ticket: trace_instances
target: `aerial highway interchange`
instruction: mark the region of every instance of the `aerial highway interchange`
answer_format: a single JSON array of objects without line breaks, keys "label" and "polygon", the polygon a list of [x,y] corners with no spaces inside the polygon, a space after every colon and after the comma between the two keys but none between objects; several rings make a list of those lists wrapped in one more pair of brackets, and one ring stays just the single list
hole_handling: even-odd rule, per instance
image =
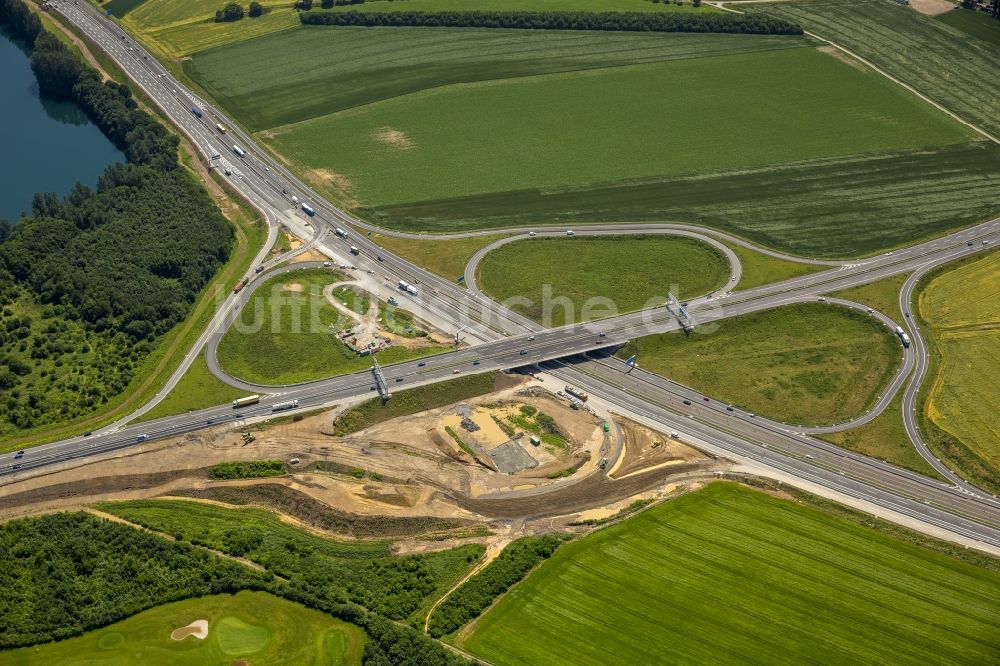
[{"label": "aerial highway interchange", "polygon": [[[662,303],[649,309],[549,330],[490,300],[476,286],[476,264],[500,244],[528,238],[528,229],[509,229],[513,235],[480,249],[465,268],[466,289],[383,249],[369,238],[370,232],[408,236],[372,226],[331,205],[281,165],[214,106],[190,92],[140,46],[88,4],[61,0],[50,4],[105,51],[160,108],[212,165],[220,166],[230,184],[264,213],[269,225],[269,239],[253,265],[269,269],[259,273],[250,268],[248,288],[230,295],[166,386],[145,408],[91,434],[31,448],[20,460],[4,459],[0,474],[10,476],[142,444],[140,440],[173,436],[220,424],[268,417],[275,403],[295,399],[302,409],[371,398],[375,382],[369,371],[290,386],[261,386],[227,376],[215,360],[216,345],[265,277],[301,266],[275,267],[287,257],[265,260],[282,224],[307,237],[303,249],[321,247],[356,270],[385,277],[390,290],[399,279],[418,286],[418,295],[405,297],[476,344],[453,351],[383,368],[397,389],[447,380],[455,374],[533,366],[602,398],[619,412],[660,429],[680,429],[706,451],[877,506],[994,549],[1000,548],[1000,501],[967,484],[935,458],[921,439],[914,415],[916,396],[927,368],[926,344],[908,316],[913,289],[921,276],[938,266],[987,249],[1000,240],[1000,219],[878,256],[846,261],[814,261],[830,268],[798,278],[739,291],[740,261],[718,238],[780,256],[714,230],[678,224],[574,225],[575,234],[616,235],[631,232],[674,234],[698,238],[722,248],[732,265],[732,280],[718,292],[690,300],[686,308],[698,326],[795,302],[816,301],[824,294],[910,272],[900,295],[900,307],[908,319],[897,323],[884,313],[873,313],[886,327],[902,326],[912,338],[912,346],[901,350],[904,362],[871,410],[852,422],[828,427],[795,427],[727,408],[725,404],[614,358],[609,351],[638,336],[677,330],[682,324]],[[881,413],[900,390],[904,390],[903,417],[908,435],[919,452],[949,482],[941,482],[816,440],[807,435],[859,426]],[[212,373],[233,386],[264,395],[260,403],[237,410],[230,404],[134,425],[126,425],[165,396],[204,349]],[[531,236],[564,235],[564,229],[539,228]],[[493,230],[443,235],[442,239],[498,233]],[[866,309],[865,304],[829,298],[830,304]],[[351,229],[349,241],[331,233],[338,225]],[[305,216],[297,202],[308,202],[316,215]],[[229,128],[224,137],[215,130],[217,122]],[[361,249],[358,257],[346,252],[351,244]],[[190,112],[196,104],[204,116]]]}]

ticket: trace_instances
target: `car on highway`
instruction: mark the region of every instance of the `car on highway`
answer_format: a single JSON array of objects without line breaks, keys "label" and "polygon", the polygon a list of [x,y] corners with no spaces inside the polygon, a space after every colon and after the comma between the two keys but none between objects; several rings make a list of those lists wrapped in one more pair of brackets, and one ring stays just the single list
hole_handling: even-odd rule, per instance
[{"label": "car on highway", "polygon": [[753,418],[755,418],[756,414],[752,412],[748,412],[748,417]]},{"label": "car on highway", "polygon": [[459,373],[460,371],[458,369],[454,369],[452,373],[454,375],[460,374]]},{"label": "car on highway", "polygon": [[734,411],[734,409],[733,405],[728,405],[726,408],[727,411],[732,412]]},{"label": "car on highway", "polygon": [[25,455],[25,451],[23,450],[19,450],[21,451],[16,452],[14,456],[15,459],[19,459],[23,457]]},{"label": "car on highway", "polygon": [[704,396],[702,397],[703,401],[708,402],[710,401],[710,398],[708,396]]},{"label": "car on highway", "polygon": [[522,356],[527,354],[527,351],[525,350],[520,350],[518,354]]},{"label": "car on highway", "polygon": [[92,431],[87,431],[82,435],[85,437],[89,437],[92,435]]},{"label": "car on highway", "polygon": [[687,405],[691,405],[692,404],[690,400],[685,399],[684,401],[683,399],[683,404]]},{"label": "car on highway", "polygon": [[403,377],[396,377],[394,381],[398,383],[403,381]]},{"label": "car on highway", "polygon": [[481,363],[481,361],[480,360],[476,360],[471,364],[476,365],[480,365]]},{"label": "car on highway", "polygon": [[572,230],[567,230],[566,232],[566,236],[574,236],[575,234],[576,233]]},{"label": "car on highway", "polygon": [[371,385],[370,388],[371,391],[375,391],[377,389],[376,385]]},{"label": "car on highway", "polygon": [[529,238],[530,237],[532,237],[536,236],[536,232],[532,231],[528,233]]},{"label": "car on highway", "polygon": [[975,244],[971,241],[969,241],[968,243],[967,241],[967,246],[971,247],[972,246]]},{"label": "car on highway", "polygon": [[536,336],[534,335],[532,335],[527,338],[529,342],[530,341],[534,341],[536,338]]},{"label": "car on highway", "polygon": [[600,334],[597,336],[601,338],[606,337],[606,332],[602,332],[604,331],[598,333]]},{"label": "car on highway", "polygon": [[874,309],[870,307],[866,309],[869,314],[873,314],[874,313]]},{"label": "car on highway", "polygon": [[149,439],[149,435],[145,433],[144,433],[137,435],[136,440],[137,442],[141,442],[145,441]]},{"label": "car on highway", "polygon": [[982,243],[982,245],[988,245],[990,241],[988,240],[983,240]]},{"label": "car on highway", "polygon": [[819,297],[817,300],[820,302],[826,302],[826,298],[824,297]]},{"label": "car on highway", "polygon": [[422,367],[426,366],[426,362],[421,361],[421,362],[418,363],[418,367]]}]

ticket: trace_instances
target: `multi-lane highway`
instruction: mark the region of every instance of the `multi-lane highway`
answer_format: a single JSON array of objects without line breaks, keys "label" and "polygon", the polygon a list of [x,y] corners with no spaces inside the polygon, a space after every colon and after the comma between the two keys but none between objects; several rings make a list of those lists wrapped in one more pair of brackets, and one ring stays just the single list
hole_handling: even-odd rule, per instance
[{"label": "multi-lane highway", "polygon": [[[630,372],[618,361],[608,359],[569,365],[555,361],[553,373],[606,399],[618,412],[664,427],[683,429],[712,451],[884,507],[971,539],[1000,547],[1000,502],[966,486],[943,483],[819,442],[784,426],[726,410],[714,403],[691,411],[679,398],[677,386],[637,369]],[[661,306],[585,324],[547,330],[484,297],[474,289],[467,291],[377,246],[363,234],[353,233],[349,243],[360,247],[359,267],[419,285],[420,306],[465,329],[482,344],[414,362],[391,366],[384,371],[392,386],[406,387],[438,381],[463,373],[525,365],[616,345],[636,336],[678,328],[676,318]],[[372,229],[331,205],[287,171],[219,111],[188,91],[115,25],[88,5],[59,0],[54,6],[96,44],[106,51],[204,154],[206,160],[228,172],[229,183],[263,211],[273,227],[280,223],[311,229],[314,243],[325,243],[341,254],[346,242],[328,234],[333,225]],[[722,292],[690,301],[688,309],[699,324],[813,298],[820,294],[935,265],[984,250],[983,242],[1000,241],[1000,222],[994,221],[876,258],[832,265],[830,270],[751,290]],[[134,426],[117,427],[32,449],[12,468],[12,460],[0,464],[0,474],[11,474],[141,443],[142,436],[163,437],[270,413],[274,402],[297,398],[301,408],[368,398],[374,384],[370,373],[359,373],[291,387],[260,387],[227,379],[244,388],[268,393],[260,404],[235,411],[231,404]],[[210,350],[253,291],[251,287],[229,298],[188,359],[194,359],[204,342]],[[576,228],[578,232],[673,230],[721,236],[681,224]],[[296,211],[295,198],[311,205],[317,214],[307,219]],[[914,345],[909,362],[919,370],[924,347]],[[214,129],[217,122],[229,128],[224,136]],[[201,118],[190,111],[194,104],[203,112]]]}]

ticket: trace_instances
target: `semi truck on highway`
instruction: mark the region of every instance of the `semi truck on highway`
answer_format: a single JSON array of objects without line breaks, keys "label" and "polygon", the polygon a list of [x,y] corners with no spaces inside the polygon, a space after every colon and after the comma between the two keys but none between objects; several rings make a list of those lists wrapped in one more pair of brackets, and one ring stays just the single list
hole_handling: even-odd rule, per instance
[{"label": "semi truck on highway", "polygon": [[240,157],[244,157],[246,153],[245,152],[242,148],[237,145],[233,145],[233,152]]},{"label": "semi truck on highway", "polygon": [[909,337],[900,326],[895,326],[895,333],[900,339],[904,347],[905,348],[909,348],[911,344],[911,341]]},{"label": "semi truck on highway", "polygon": [[351,246],[350,249],[351,254],[356,255],[360,255],[360,251],[358,247],[354,246]]},{"label": "semi truck on highway", "polygon": [[233,401],[233,407],[234,409],[256,404],[260,402],[260,396],[256,394],[237,399]]},{"label": "semi truck on highway", "polygon": [[203,112],[196,106],[191,107],[191,111],[195,116],[200,118],[203,117]]},{"label": "semi truck on highway", "polygon": [[237,283],[233,289],[233,293],[238,293],[248,284],[249,278],[244,278],[238,283]]},{"label": "semi truck on highway", "polygon": [[571,386],[567,385],[565,388],[565,393],[576,398],[582,402],[586,402],[589,398],[589,395],[585,392],[581,390]]},{"label": "semi truck on highway", "polygon": [[302,210],[309,216],[315,216],[315,210],[309,205],[303,202],[301,205]]},{"label": "semi truck on highway", "polygon": [[348,235],[347,231],[339,227],[338,226],[335,230],[336,235],[346,239]]},{"label": "semi truck on highway", "polygon": [[412,295],[417,295],[418,291],[414,286],[400,279],[398,285],[400,290],[402,290]]},{"label": "semi truck on highway", "polygon": [[299,402],[297,399],[275,403],[272,407],[272,411],[279,411],[297,408],[299,406]]}]

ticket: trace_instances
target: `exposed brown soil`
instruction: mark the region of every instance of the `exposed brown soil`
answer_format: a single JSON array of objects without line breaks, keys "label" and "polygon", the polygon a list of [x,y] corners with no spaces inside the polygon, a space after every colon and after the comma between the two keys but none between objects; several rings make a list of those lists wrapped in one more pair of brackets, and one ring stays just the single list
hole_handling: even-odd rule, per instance
[{"label": "exposed brown soil", "polygon": [[930,16],[935,16],[952,10],[956,8],[956,3],[945,0],[909,0],[909,6],[917,12]]},{"label": "exposed brown soil", "polygon": [[837,48],[831,45],[817,47],[820,52],[830,55],[844,63],[860,71],[867,73],[871,71],[864,64]]},{"label": "exposed brown soil", "polygon": [[617,416],[615,420],[622,432],[624,447],[621,461],[610,474],[613,478],[619,479],[633,473],[666,463],[679,462],[688,462],[706,458],[705,454],[661,433],[629,420]]},{"label": "exposed brown soil", "polygon": [[403,132],[390,127],[383,127],[373,131],[372,138],[376,141],[400,150],[411,150],[416,146],[411,138]]},{"label": "exposed brown soil", "polygon": [[458,505],[467,510],[492,519],[520,519],[529,520],[578,512],[646,492],[668,482],[670,478],[678,475],[701,472],[706,474],[714,467],[714,463],[707,461],[684,463],[663,470],[654,470],[633,475],[626,479],[616,481],[608,479],[600,474],[593,474],[579,482],[539,494],[491,498],[449,497]]}]

